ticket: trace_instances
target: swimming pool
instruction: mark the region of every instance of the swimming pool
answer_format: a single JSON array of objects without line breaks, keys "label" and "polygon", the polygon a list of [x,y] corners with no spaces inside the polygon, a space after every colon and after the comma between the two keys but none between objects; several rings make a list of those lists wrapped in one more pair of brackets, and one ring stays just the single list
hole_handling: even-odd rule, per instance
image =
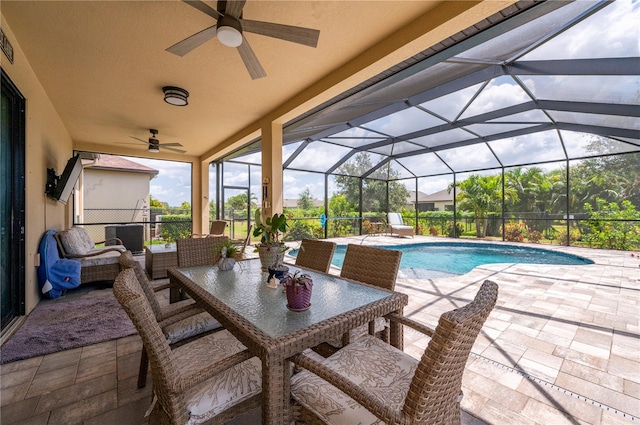
[{"label": "swimming pool", "polygon": [[[409,245],[387,246],[379,246],[379,248],[395,249],[403,251],[400,267],[399,277],[410,278],[429,278],[446,277],[465,274],[481,264],[506,263],[523,263],[569,265],[577,265],[594,264],[591,260],[578,256],[536,248],[497,244],[482,244],[459,242],[435,242]],[[338,246],[331,261],[333,265],[341,268],[346,250],[346,246]],[[292,250],[290,254],[295,257],[298,250]]]}]

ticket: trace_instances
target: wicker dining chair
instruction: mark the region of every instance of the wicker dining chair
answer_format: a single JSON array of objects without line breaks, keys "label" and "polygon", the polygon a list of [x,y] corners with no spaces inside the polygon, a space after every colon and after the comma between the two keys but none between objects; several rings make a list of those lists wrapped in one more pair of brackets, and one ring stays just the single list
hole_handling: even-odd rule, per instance
[{"label": "wicker dining chair", "polygon": [[303,239],[295,261],[295,265],[326,273],[328,272],[331,264],[332,258],[336,248],[336,243],[332,242],[309,239]]},{"label": "wicker dining chair", "polygon": [[304,370],[293,376],[291,383],[293,401],[292,412],[295,420],[312,424],[357,424],[365,425],[383,422],[389,425],[403,424],[424,425],[460,425],[460,402],[462,398],[462,376],[472,347],[483,325],[496,303],[498,294],[498,285],[487,280],[482,285],[472,302],[463,307],[442,314],[435,330],[409,319],[391,313],[390,319],[428,335],[431,339],[422,357],[418,360],[373,336],[367,336],[343,348],[327,359],[318,360],[304,353],[293,357],[293,362]]},{"label": "wicker dining chair", "polygon": [[149,424],[222,424],[247,411],[260,405],[261,381],[261,361],[250,354],[246,347],[226,330],[221,330],[181,346],[172,351],[137,280],[134,270],[128,269],[122,271],[115,280],[113,291],[116,298],[128,315],[136,328],[149,355],[153,380],[154,399],[149,420]]},{"label": "wicker dining chair", "polygon": [[176,240],[177,260],[178,267],[192,267],[206,265],[212,265],[216,263],[220,256],[220,250],[223,243],[229,238],[226,236],[214,236],[205,238],[185,238]]},{"label": "wicker dining chair", "polygon": [[[207,334],[222,327],[220,323],[204,310],[196,305],[192,299],[188,299],[167,305],[161,306],[157,298],[156,293],[169,287],[169,285],[162,285],[154,287],[148,279],[141,265],[133,256],[129,250],[121,254],[119,261],[122,270],[131,269],[135,272],[136,277],[149,303],[155,318],[161,328],[164,335],[170,345],[175,346]],[[138,389],[146,386],[148,366],[148,355],[143,347],[141,355],[138,378]]]},{"label": "wicker dining chair", "polygon": [[[348,244],[340,275],[342,277],[389,290],[394,290],[402,252],[400,251],[352,244]],[[384,340],[388,342],[389,337],[387,320],[383,317],[379,317],[369,324],[362,325],[344,334],[342,338],[334,338],[316,347],[316,351],[325,356],[329,355],[351,342],[367,334],[378,334]]]}]

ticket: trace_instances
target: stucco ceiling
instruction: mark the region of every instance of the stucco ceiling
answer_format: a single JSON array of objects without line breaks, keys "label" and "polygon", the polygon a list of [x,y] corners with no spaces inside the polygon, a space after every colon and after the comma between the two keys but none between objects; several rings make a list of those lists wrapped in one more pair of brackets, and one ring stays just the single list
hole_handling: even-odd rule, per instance
[{"label": "stucco ceiling", "polygon": [[[13,41],[24,53],[74,141],[74,146],[85,145],[111,152],[134,153],[147,157],[146,146],[130,137],[148,138],[150,128],[158,129],[161,143],[180,142],[189,156],[200,157],[308,87],[385,42],[392,35],[400,34],[408,24],[442,6],[442,2],[415,1],[248,1],[244,9],[244,18],[319,29],[321,33],[317,49],[254,34],[245,34],[267,74],[266,78],[251,80],[237,52],[212,39],[182,58],[169,53],[165,49],[188,36],[214,24],[212,18],[180,1],[2,1],[2,15],[17,39]],[[163,101],[162,86],[178,86],[190,91],[189,105],[185,107],[170,106]]]}]

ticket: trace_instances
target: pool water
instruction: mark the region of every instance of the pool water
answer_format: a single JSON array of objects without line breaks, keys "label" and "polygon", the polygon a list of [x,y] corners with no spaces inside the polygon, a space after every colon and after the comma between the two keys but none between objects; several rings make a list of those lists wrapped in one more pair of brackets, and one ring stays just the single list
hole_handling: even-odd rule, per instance
[{"label": "pool water", "polygon": [[[536,248],[523,247],[507,245],[489,244],[457,243],[443,242],[393,246],[383,246],[379,248],[396,249],[403,252],[400,266],[399,277],[410,278],[430,278],[445,277],[465,274],[480,265],[498,263],[523,263],[569,265],[577,265],[594,264],[591,260],[573,255]],[[337,246],[331,263],[338,267],[342,266],[347,246]],[[297,254],[297,250],[293,250],[290,255],[294,256]]]}]

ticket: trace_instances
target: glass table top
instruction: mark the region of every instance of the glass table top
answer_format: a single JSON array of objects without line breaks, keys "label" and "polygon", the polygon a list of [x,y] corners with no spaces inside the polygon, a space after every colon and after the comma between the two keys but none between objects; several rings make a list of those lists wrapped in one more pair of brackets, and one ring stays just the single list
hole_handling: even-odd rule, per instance
[{"label": "glass table top", "polygon": [[303,312],[288,311],[286,295],[282,286],[271,288],[266,285],[268,274],[262,271],[259,260],[250,260],[236,263],[234,269],[229,271],[220,271],[217,266],[209,266],[182,268],[176,270],[231,308],[267,335],[275,338],[320,322],[335,316],[383,299],[392,295],[390,292],[351,282],[338,277],[315,272],[288,265],[290,274],[300,269],[311,276],[314,282],[310,309]]}]

